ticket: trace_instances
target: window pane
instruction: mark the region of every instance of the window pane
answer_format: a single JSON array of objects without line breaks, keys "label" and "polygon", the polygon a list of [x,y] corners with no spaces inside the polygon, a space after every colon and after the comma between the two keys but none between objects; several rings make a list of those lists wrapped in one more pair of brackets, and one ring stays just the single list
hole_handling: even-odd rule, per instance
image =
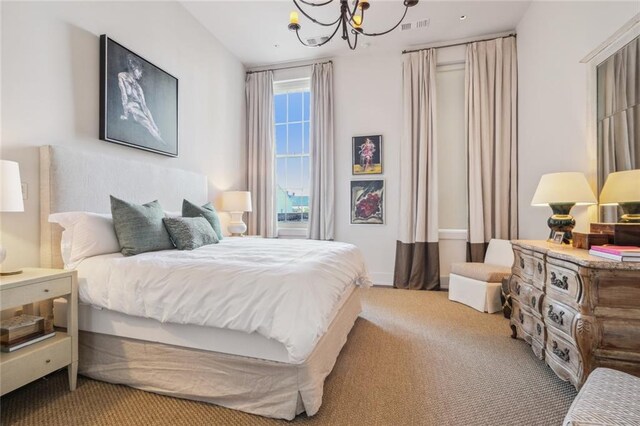
[{"label": "window pane", "polygon": [[287,188],[289,192],[295,192],[300,193],[303,187],[302,178],[302,162],[300,157],[290,157],[286,159],[287,161]]},{"label": "window pane", "polygon": [[303,152],[306,154],[310,153],[309,152],[309,137],[310,125],[308,122],[304,123],[303,146]]},{"label": "window pane", "polygon": [[287,133],[286,124],[282,124],[280,125],[276,125],[275,137],[276,141],[276,155],[287,154]]},{"label": "window pane", "polygon": [[302,121],[302,100],[303,96],[301,92],[288,93],[288,122],[297,121]]},{"label": "window pane", "polygon": [[304,120],[307,121],[310,119],[310,92],[306,91],[308,92],[304,92]]},{"label": "window pane", "polygon": [[286,179],[286,158],[277,158],[276,167],[276,182],[278,186],[282,188],[286,188],[287,184]]},{"label": "window pane", "polygon": [[285,94],[274,95],[274,105],[275,123],[286,123],[287,103],[287,95]]},{"label": "window pane", "polygon": [[303,125],[300,123],[293,124],[288,124],[288,148],[287,152],[289,155],[296,154],[301,154],[303,150],[303,144],[302,139]]},{"label": "window pane", "polygon": [[309,157],[307,156],[302,158],[302,173],[303,187],[303,191],[305,194],[309,194],[310,182],[310,168]]}]

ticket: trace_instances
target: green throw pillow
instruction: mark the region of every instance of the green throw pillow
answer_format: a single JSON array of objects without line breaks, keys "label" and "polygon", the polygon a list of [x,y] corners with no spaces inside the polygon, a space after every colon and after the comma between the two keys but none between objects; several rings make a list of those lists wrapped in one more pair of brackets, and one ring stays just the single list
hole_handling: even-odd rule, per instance
[{"label": "green throw pillow", "polygon": [[219,218],[217,212],[211,203],[208,203],[202,206],[199,206],[184,199],[182,207],[182,217],[204,217],[208,221],[215,232],[219,240],[223,240],[223,235]]},{"label": "green throw pillow", "polygon": [[174,248],[173,244],[163,222],[165,215],[163,210],[157,200],[143,205],[130,203],[111,196],[111,208],[114,225],[116,233],[120,246],[123,255],[129,256],[152,251],[165,250]]},{"label": "green throw pillow", "polygon": [[189,218],[181,217],[179,218],[164,218],[163,221],[175,245],[178,250],[192,250],[205,245],[218,243],[218,238],[210,223],[203,217],[197,217]]}]

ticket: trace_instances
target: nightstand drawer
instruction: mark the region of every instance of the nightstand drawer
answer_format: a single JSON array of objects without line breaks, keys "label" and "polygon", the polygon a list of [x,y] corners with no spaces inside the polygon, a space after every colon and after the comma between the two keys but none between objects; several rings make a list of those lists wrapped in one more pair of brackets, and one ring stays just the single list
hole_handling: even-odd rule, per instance
[{"label": "nightstand drawer", "polygon": [[0,394],[4,394],[13,390],[23,385],[64,367],[71,362],[72,348],[72,339],[64,333],[58,332],[54,337],[17,350],[11,353],[1,353],[2,364],[1,369],[2,379],[0,383]]},{"label": "nightstand drawer", "polygon": [[62,296],[71,293],[72,281],[70,277],[65,277],[18,287],[2,290],[1,295],[1,309],[5,309],[19,306],[43,300]]}]

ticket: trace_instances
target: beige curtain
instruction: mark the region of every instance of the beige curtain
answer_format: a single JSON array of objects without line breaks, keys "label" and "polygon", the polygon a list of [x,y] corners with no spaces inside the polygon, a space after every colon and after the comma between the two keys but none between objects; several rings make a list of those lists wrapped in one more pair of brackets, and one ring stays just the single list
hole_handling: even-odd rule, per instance
[{"label": "beige curtain", "polygon": [[334,157],[333,82],[333,67],[331,63],[314,64],[311,81],[310,168],[310,210],[309,217],[308,238],[320,240],[334,240],[334,213],[335,209],[334,192]]},{"label": "beige curtain", "polygon": [[492,238],[505,239],[517,238],[517,76],[516,41],[514,36],[487,41],[470,43],[467,47],[465,73],[466,134],[468,153],[468,195],[469,199],[468,250],[468,260],[475,262],[483,262],[487,244]]},{"label": "beige curtain", "polygon": [[265,237],[276,237],[276,224],[274,178],[274,148],[273,75],[271,71],[247,73],[246,82],[246,108],[248,167],[247,177],[249,191],[251,191],[253,212],[248,214],[248,233]]},{"label": "beige curtain", "polygon": [[403,55],[403,131],[400,147],[401,168],[400,177],[400,210],[402,217],[399,230],[400,238],[397,242],[394,278],[394,286],[398,288],[436,290],[440,289],[439,270],[438,218],[438,185],[436,127],[436,55],[435,48]]},{"label": "beige curtain", "polygon": [[[636,38],[617,52],[598,67],[598,186],[600,191],[609,173],[640,168],[640,40]],[[617,208],[603,206],[601,212],[601,221],[608,222],[618,222]]]}]

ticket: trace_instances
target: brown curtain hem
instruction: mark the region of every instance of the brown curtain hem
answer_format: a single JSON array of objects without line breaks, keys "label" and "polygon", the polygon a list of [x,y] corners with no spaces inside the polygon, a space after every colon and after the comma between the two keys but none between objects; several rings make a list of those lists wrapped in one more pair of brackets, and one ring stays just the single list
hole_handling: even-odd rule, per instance
[{"label": "brown curtain hem", "polygon": [[394,279],[394,287],[402,289],[425,290],[440,290],[439,253],[439,242],[427,242],[405,243],[397,240]]}]

